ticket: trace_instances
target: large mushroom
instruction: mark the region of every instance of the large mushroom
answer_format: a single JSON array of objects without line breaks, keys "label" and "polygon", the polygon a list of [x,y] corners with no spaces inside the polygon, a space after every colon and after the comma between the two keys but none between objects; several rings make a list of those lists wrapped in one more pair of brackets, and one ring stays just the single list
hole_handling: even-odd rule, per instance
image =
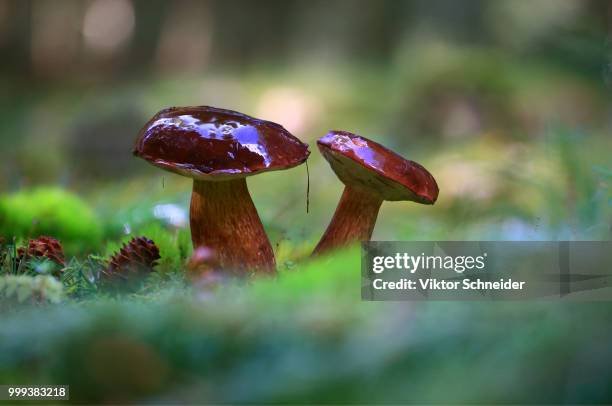
[{"label": "large mushroom", "polygon": [[140,132],[134,148],[134,154],[161,168],[193,179],[193,189],[190,212],[190,224],[193,244],[195,248],[202,246],[208,247],[216,253],[218,262],[223,268],[235,270],[257,270],[274,273],[275,265],[274,254],[247,188],[246,177],[264,172],[291,168],[305,162],[309,155],[308,147],[280,125],[248,116],[234,111],[204,106],[193,107],[175,107],[162,110],[146,123]]},{"label": "large mushroom", "polygon": [[373,141],[346,131],[332,131],[317,141],[319,149],[345,187],[342,196],[327,230],[314,250],[315,255],[359,241],[370,241],[380,207],[383,201],[411,201],[423,204],[434,204],[437,198],[439,190],[435,178],[423,167],[415,162],[405,159],[387,148]]}]

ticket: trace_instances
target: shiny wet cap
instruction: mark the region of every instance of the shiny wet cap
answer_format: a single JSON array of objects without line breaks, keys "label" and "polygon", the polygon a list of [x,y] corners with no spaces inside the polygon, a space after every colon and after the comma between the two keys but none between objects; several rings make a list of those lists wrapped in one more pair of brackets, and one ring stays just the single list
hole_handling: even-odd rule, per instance
[{"label": "shiny wet cap", "polygon": [[205,106],[194,107],[173,107],[162,110],[146,123],[140,132],[133,151],[134,155],[138,156],[159,167],[178,174],[200,180],[221,180],[227,178],[239,178],[267,171],[287,169],[303,163],[309,156],[308,146],[295,137],[279,124],[254,118],[234,111]]},{"label": "shiny wet cap", "polygon": [[423,167],[419,164],[404,158],[383,146],[366,138],[344,131],[332,131],[317,141],[318,147],[340,180],[347,186],[376,193],[382,200],[393,201],[413,201],[424,204],[434,204],[438,196],[439,189],[433,176]]}]

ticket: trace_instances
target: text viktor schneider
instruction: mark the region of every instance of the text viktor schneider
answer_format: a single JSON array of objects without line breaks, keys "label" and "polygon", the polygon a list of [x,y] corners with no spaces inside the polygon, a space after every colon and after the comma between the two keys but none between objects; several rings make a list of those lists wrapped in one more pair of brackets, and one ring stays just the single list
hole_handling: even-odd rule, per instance
[{"label": "text viktor schneider", "polygon": [[396,281],[385,281],[381,279],[374,279],[372,283],[375,290],[414,290],[418,289],[429,290],[516,290],[522,290],[526,282],[522,281],[515,281],[511,279],[506,280],[502,278],[497,281],[484,281],[478,278],[474,280],[466,278],[460,281],[442,280],[434,278],[419,278],[418,280],[403,278]]}]

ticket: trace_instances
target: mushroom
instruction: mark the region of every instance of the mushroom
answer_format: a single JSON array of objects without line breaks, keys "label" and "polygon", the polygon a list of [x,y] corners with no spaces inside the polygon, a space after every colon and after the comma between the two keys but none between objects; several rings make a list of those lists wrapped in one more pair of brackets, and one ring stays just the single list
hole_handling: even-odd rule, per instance
[{"label": "mushroom", "polygon": [[274,254],[248,190],[245,177],[269,171],[287,169],[303,163],[309,155],[308,145],[303,143],[278,124],[254,118],[234,111],[205,106],[191,107],[174,107],[162,110],[147,122],[139,134],[134,150],[135,155],[158,167],[194,179],[190,213],[191,236],[194,249],[203,246],[215,251],[220,267],[236,270],[259,270],[265,272],[274,272],[275,264]]},{"label": "mushroom", "polygon": [[405,159],[387,148],[373,141],[346,131],[332,131],[317,141],[319,149],[345,187],[340,201],[328,227],[314,251],[314,255],[358,241],[370,241],[380,207],[383,201],[411,201],[423,204],[433,204],[437,199],[439,190],[434,178],[425,168],[415,162]]}]

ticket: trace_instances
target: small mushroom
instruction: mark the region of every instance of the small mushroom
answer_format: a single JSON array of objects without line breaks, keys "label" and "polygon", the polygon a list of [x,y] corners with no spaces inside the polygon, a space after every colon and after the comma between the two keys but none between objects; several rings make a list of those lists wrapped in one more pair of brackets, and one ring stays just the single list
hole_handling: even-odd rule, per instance
[{"label": "small mushroom", "polygon": [[358,241],[370,241],[380,207],[383,201],[411,201],[423,204],[434,204],[438,196],[439,189],[433,176],[423,167],[417,163],[406,159],[381,145],[366,138],[344,131],[332,131],[317,141],[319,149],[345,187],[343,194],[327,230],[314,250],[314,255]]},{"label": "small mushroom", "polygon": [[278,124],[258,119],[233,111],[204,106],[192,107],[175,107],[162,110],[146,123],[139,135],[133,153],[160,168],[194,179],[190,213],[190,220],[193,248],[204,246],[214,251],[221,267],[236,270],[257,269],[266,272],[274,272],[275,264],[274,254],[247,188],[246,177],[269,171],[287,169],[305,162],[310,153],[307,146]]},{"label": "small mushroom", "polygon": [[204,246],[200,246],[195,249],[186,264],[186,268],[190,277],[195,278],[199,277],[203,274],[215,271],[216,266],[215,262],[216,258],[214,251]]}]

